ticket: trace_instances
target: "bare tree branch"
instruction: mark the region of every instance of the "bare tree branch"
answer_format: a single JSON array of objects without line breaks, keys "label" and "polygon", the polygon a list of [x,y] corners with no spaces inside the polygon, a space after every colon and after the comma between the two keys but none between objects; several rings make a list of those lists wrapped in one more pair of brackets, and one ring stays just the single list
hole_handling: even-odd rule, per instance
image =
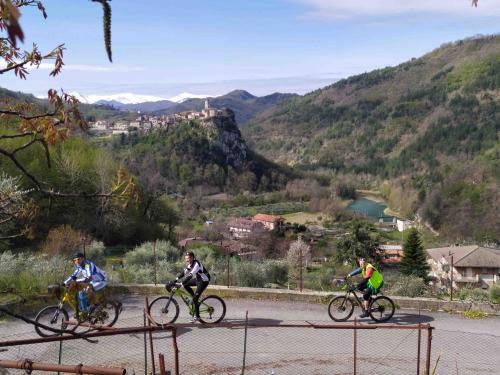
[{"label": "bare tree branch", "polygon": [[17,111],[7,110],[0,110],[0,114],[6,115],[10,115],[15,116],[21,118],[25,120],[34,120],[46,117],[52,117],[56,115],[56,113],[54,112],[48,112],[43,114],[30,116]]}]

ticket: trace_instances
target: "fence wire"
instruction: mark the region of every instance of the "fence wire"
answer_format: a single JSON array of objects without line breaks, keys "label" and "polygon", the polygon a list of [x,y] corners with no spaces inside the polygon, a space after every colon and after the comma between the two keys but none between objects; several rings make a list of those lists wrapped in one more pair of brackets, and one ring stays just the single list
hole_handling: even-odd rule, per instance
[{"label": "fence wire", "polygon": [[[428,330],[422,328],[420,338],[420,356],[418,356],[418,329],[410,329],[402,324],[400,328],[352,329],[352,320],[343,328],[314,328],[303,321],[282,321],[279,326],[275,320],[250,319],[246,330],[243,319],[226,321],[226,326],[211,326],[198,324],[177,326],[176,333],[180,374],[188,375],[235,374],[276,374],[371,374],[425,374]],[[9,346],[7,351],[0,351],[0,360],[21,360],[28,358],[34,362],[72,364],[126,368],[128,374],[152,374],[152,360],[149,334],[137,333],[95,338],[96,344],[81,339],[56,342]],[[492,334],[478,334],[436,329],[432,333],[432,354],[429,360],[431,373],[436,366],[436,375],[459,374],[497,374],[500,367],[500,337]],[[158,354],[164,354],[167,370],[175,375],[175,352],[172,332],[165,331],[152,333],[155,373],[159,374]],[[16,324],[15,333],[0,328],[0,341],[37,338],[33,328]],[[144,324],[144,315],[129,316],[119,320],[118,327],[138,327]],[[21,374],[25,371],[8,369],[8,373]],[[311,322],[321,326],[330,322]],[[261,328],[253,325],[266,325]]]}]

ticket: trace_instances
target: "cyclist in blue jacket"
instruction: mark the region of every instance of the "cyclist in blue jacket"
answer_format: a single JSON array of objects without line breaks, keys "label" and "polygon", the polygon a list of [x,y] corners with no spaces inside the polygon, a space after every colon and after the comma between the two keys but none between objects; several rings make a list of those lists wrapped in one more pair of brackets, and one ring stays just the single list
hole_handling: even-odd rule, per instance
[{"label": "cyclist in blue jacket", "polygon": [[88,312],[89,306],[87,295],[93,291],[101,291],[107,284],[106,274],[97,266],[92,262],[86,259],[82,252],[76,252],[73,257],[73,261],[75,264],[75,270],[71,276],[64,281],[64,285],[68,285],[71,281],[75,281],[78,283],[90,283],[87,287],[79,291],[79,303],[80,311],[84,312]]}]

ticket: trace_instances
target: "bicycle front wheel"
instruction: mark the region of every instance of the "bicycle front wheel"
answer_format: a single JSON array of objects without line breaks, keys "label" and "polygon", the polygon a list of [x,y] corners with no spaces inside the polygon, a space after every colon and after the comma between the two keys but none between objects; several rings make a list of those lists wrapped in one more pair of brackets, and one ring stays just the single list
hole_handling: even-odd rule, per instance
[{"label": "bicycle front wheel", "polygon": [[354,308],[354,304],[350,299],[345,296],[337,296],[331,300],[328,306],[328,311],[329,315],[332,320],[340,322],[341,321],[345,321],[350,318],[353,312]]},{"label": "bicycle front wheel", "polygon": [[[36,322],[57,330],[66,330],[68,325],[66,322],[69,320],[69,316],[67,312],[64,308],[61,308],[57,305],[52,305],[44,308],[36,315],[35,320]],[[59,335],[63,332],[55,332],[46,329],[42,327],[35,325],[35,332],[42,337],[46,337]]]},{"label": "bicycle front wheel", "polygon": [[370,305],[369,313],[372,319],[378,322],[384,322],[390,319],[393,315],[395,311],[395,306],[392,300],[385,296],[379,296],[374,299]]},{"label": "bicycle front wheel", "polygon": [[225,303],[222,298],[214,295],[210,295],[201,300],[199,307],[200,319],[199,317],[200,322],[208,324],[214,324],[220,322],[225,316],[226,311],[226,307]]},{"label": "bicycle front wheel", "polygon": [[170,301],[170,297],[163,296],[157,298],[150,303],[149,307],[150,315],[154,322],[159,325],[170,324],[175,322],[178,317],[180,311],[178,303],[173,297]]}]

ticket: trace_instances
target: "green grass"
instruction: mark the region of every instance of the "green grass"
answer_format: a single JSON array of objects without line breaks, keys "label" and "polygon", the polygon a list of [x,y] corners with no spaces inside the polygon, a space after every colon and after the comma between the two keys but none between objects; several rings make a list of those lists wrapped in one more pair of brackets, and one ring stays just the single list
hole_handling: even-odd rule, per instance
[{"label": "green grass", "polygon": [[464,317],[468,318],[469,319],[483,319],[487,317],[487,314],[481,311],[475,310],[470,310],[463,313]]},{"label": "green grass", "polygon": [[[321,224],[322,221],[323,220],[326,219],[325,215],[320,212],[316,213],[313,213],[300,211],[298,212],[291,213],[283,215],[282,215],[285,220],[291,223],[303,224],[310,223],[316,223]],[[317,218],[321,217],[322,219],[321,221]]]}]

